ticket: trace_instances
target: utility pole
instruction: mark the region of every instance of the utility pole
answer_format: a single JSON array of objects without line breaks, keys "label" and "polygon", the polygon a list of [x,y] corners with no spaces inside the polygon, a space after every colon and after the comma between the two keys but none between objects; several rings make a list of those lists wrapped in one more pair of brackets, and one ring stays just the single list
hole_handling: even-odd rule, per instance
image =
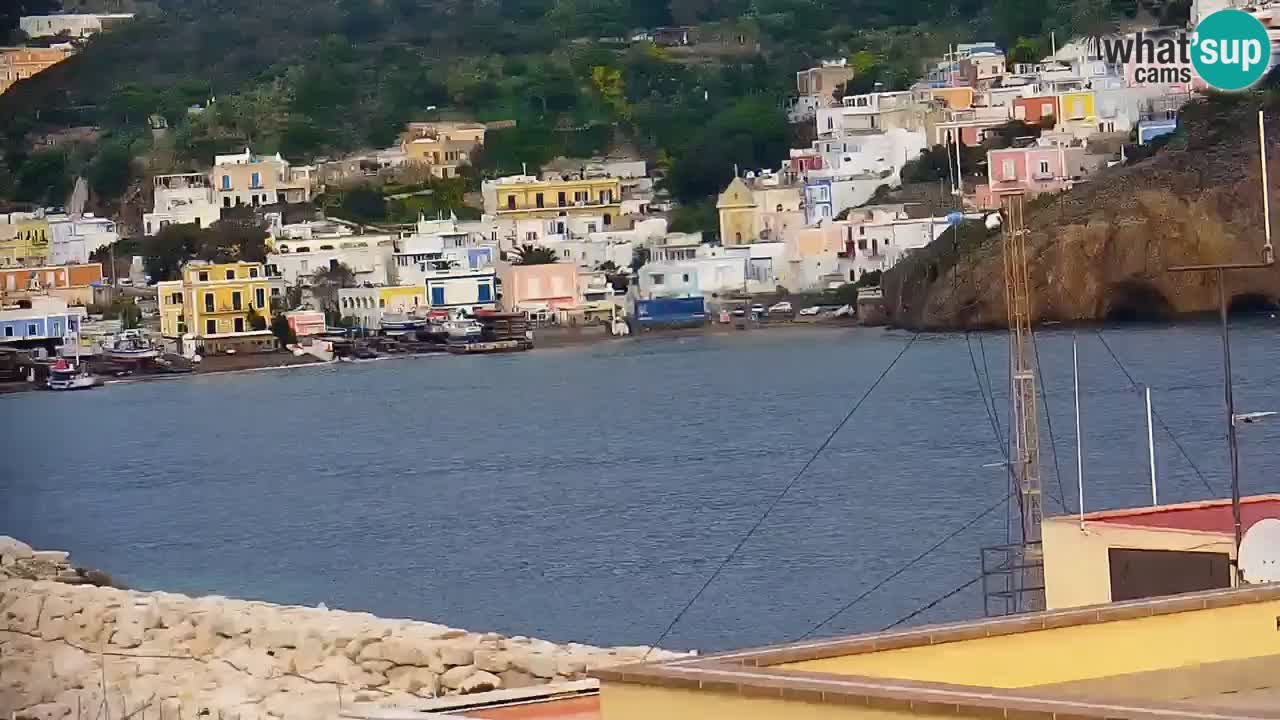
[{"label": "utility pole", "polygon": [[1261,254],[1261,262],[1247,263],[1224,263],[1169,267],[1168,272],[1215,272],[1218,291],[1220,329],[1223,349],[1224,399],[1226,408],[1227,438],[1230,462],[1231,492],[1235,555],[1235,580],[1240,583],[1239,553],[1243,532],[1240,501],[1241,497],[1239,478],[1239,451],[1236,427],[1237,421],[1234,401],[1228,318],[1229,308],[1226,286],[1227,278],[1226,273],[1231,271],[1265,269],[1274,265],[1274,252],[1271,239],[1268,178],[1266,154],[1264,116],[1261,109],[1258,114],[1258,128],[1260,147],[1262,197],[1264,209],[1264,243]]},{"label": "utility pole", "polygon": [[1040,471],[1040,445],[1036,380],[1033,362],[1032,317],[1023,192],[1005,194],[1002,200],[1005,214],[1003,254],[1010,355],[1011,410],[1009,444],[1009,457],[1020,505],[1022,545],[1017,571],[1016,608],[1019,613],[1044,609],[1043,551],[1041,546],[1042,490]]}]

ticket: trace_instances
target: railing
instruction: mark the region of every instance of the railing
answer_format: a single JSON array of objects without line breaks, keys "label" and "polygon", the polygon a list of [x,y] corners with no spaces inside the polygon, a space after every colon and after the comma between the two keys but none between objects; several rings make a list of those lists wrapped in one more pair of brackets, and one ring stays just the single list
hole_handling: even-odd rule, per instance
[{"label": "railing", "polygon": [[1043,553],[1041,542],[1025,544],[1015,544],[987,547],[981,549],[982,583],[984,599],[984,614],[989,617],[1003,616],[1045,607],[1045,589],[1043,579]]}]

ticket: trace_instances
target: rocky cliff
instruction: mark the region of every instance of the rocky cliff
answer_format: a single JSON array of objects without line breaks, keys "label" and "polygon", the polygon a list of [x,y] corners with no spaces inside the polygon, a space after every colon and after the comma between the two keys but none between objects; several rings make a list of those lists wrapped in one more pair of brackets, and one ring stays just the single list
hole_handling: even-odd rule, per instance
[{"label": "rocky cliff", "polygon": [[[1219,95],[1195,101],[1182,110],[1179,133],[1151,157],[1109,170],[1061,195],[1040,197],[1025,206],[1035,320],[1085,321],[1163,318],[1217,310],[1218,290],[1213,273],[1168,273],[1169,266],[1226,262],[1259,262],[1264,237],[1256,113],[1264,107],[1270,119],[1267,140],[1273,210],[1280,183],[1280,100],[1274,91],[1237,95]],[[883,285],[894,324],[919,329],[1003,327],[1006,323],[1001,237],[970,226],[955,237],[948,235],[886,275]],[[1280,297],[1280,268],[1230,273],[1227,293],[1237,308],[1274,305]]]},{"label": "rocky cliff", "polygon": [[[444,695],[473,694],[581,679],[589,670],[640,661],[648,648],[602,648],[466,631],[426,622],[378,618],[368,614],[208,597],[200,598],[10,577],[0,579],[0,716],[46,720],[103,720],[234,717],[239,720],[337,717],[340,709],[363,703],[409,709]],[[27,547],[0,539],[0,565],[29,564],[35,555]],[[654,650],[649,659],[669,659],[678,655]]]}]

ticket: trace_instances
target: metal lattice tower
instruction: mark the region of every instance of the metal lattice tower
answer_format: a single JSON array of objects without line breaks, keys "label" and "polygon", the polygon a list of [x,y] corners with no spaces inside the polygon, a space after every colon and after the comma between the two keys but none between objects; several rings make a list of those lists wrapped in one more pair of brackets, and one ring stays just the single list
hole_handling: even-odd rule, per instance
[{"label": "metal lattice tower", "polygon": [[1021,519],[1022,554],[1017,609],[1024,612],[1043,609],[1043,562],[1041,545],[1042,489],[1040,470],[1040,440],[1036,380],[1033,361],[1034,353],[1031,323],[1032,316],[1027,249],[1027,230],[1024,223],[1024,196],[1020,193],[1005,195],[1002,200],[1005,218],[1003,254],[1010,351],[1011,408],[1009,446],[1012,477],[1018,494]]}]

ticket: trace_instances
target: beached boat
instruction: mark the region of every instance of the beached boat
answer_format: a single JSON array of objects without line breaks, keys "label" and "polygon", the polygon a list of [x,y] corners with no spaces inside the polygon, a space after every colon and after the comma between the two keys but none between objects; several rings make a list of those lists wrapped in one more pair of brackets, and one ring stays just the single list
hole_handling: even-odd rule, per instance
[{"label": "beached boat", "polygon": [[389,336],[396,336],[412,334],[425,329],[429,322],[425,319],[406,317],[393,318],[385,317],[380,322],[380,328],[383,333]]},{"label": "beached boat", "polygon": [[86,371],[82,366],[74,365],[61,358],[49,369],[48,389],[57,391],[88,389],[95,387],[101,384],[100,380]]},{"label": "beached boat", "polygon": [[105,355],[109,358],[115,360],[147,360],[157,358],[160,354],[160,350],[153,345],[139,330],[128,330],[112,338],[109,345],[104,343],[103,350]]},{"label": "beached boat", "polygon": [[451,341],[462,341],[469,342],[478,340],[481,338],[483,331],[481,324],[474,319],[461,317],[452,319],[445,323],[444,327]]}]

